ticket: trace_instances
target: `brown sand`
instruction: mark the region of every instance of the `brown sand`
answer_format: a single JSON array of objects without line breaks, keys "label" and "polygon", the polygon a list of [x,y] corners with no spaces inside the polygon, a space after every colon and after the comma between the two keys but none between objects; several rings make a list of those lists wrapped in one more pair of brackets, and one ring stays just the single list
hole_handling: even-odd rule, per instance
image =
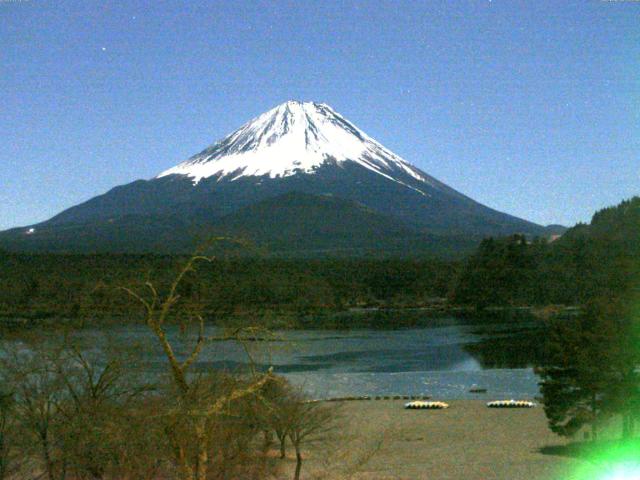
[{"label": "brown sand", "polygon": [[[404,401],[372,401],[341,402],[341,413],[345,427],[335,434],[335,451],[326,451],[318,446],[310,448],[302,473],[302,479],[338,478],[365,479],[410,479],[545,480],[563,479],[581,461],[565,457],[543,454],[540,448],[562,445],[566,442],[549,430],[542,406],[531,409],[488,409],[484,401],[467,400],[449,401],[450,408],[445,410],[404,410]],[[292,458],[286,461],[291,465]]]}]

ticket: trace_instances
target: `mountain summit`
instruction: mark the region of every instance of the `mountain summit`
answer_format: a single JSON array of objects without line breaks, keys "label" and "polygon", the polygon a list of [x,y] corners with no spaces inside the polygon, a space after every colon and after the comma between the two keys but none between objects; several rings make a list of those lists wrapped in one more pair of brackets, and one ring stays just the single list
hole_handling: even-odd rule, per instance
[{"label": "mountain summit", "polygon": [[518,233],[546,235],[545,228],[482,205],[425,173],[389,150],[366,134],[326,104],[309,102],[288,101],[258,116],[221,140],[183,162],[151,179],[133,181],[62,212],[46,222],[0,233],[0,246],[16,250],[153,252],[190,251],[196,239],[208,234],[242,236],[280,255],[303,254],[360,254],[367,252],[400,255],[446,249],[455,250],[462,240],[467,247],[482,236]]},{"label": "mountain summit", "polygon": [[368,136],[326,104],[310,102],[288,101],[253,119],[228,136],[186,161],[161,173],[158,178],[172,174],[185,175],[197,183],[204,178],[228,179],[232,181],[244,177],[259,177],[280,178],[302,173],[310,174],[326,163],[341,164],[345,162],[352,162],[393,181],[404,184],[394,176],[400,171],[428,184],[430,178]]}]

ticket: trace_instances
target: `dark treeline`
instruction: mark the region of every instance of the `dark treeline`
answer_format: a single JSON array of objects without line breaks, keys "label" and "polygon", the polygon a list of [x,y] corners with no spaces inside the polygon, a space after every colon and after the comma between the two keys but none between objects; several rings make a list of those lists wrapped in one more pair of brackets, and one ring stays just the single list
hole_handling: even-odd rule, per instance
[{"label": "dark treeline", "polygon": [[635,198],[597,212],[589,225],[578,224],[555,241],[530,240],[518,235],[501,239],[486,239],[462,267],[452,291],[451,301],[481,308],[492,306],[570,304],[580,306],[579,315],[558,317],[551,314],[546,321],[546,330],[539,343],[542,351],[537,366],[545,412],[552,430],[561,435],[571,437],[581,432],[595,441],[602,430],[616,421],[620,426],[624,445],[631,445],[636,459],[640,445],[635,437],[640,415],[640,260],[640,197]]},{"label": "dark treeline", "polygon": [[[501,306],[585,305],[590,299],[606,296],[618,297],[631,286],[629,278],[637,278],[640,268],[640,197],[595,213],[590,225],[578,224],[552,243],[544,239],[528,239],[520,235],[503,238],[483,240],[474,254],[464,261],[447,261],[432,259],[319,259],[230,258],[218,259],[200,268],[196,276],[186,278],[181,287],[182,302],[196,303],[209,320],[246,316],[301,319],[305,315],[323,314],[364,307],[397,308],[443,306],[442,299],[448,299],[448,305],[483,308]],[[17,254],[0,252],[0,317],[28,319],[57,318],[112,318],[116,321],[139,312],[119,287],[136,288],[151,280],[161,289],[167,286],[186,257],[163,255],[103,255]]]},{"label": "dark treeline", "polygon": [[453,303],[474,305],[479,307],[513,305],[547,305],[552,304],[583,305],[595,298],[610,296],[618,298],[635,285],[630,279],[638,278],[640,270],[640,199],[636,197],[616,206],[596,212],[590,225],[579,224],[569,230],[560,238],[553,242],[537,239],[530,241],[518,235],[500,239],[485,239],[463,266],[452,291]]},{"label": "dark treeline", "polygon": [[570,278],[557,285],[558,292],[546,292],[547,299],[572,300],[582,306],[582,313],[571,319],[549,319],[546,340],[547,355],[544,362],[536,368],[541,380],[541,391],[545,410],[551,429],[560,435],[573,436],[586,426],[590,426],[590,437],[596,440],[602,428],[613,421],[619,421],[624,442],[636,458],[640,444],[634,440],[636,425],[640,419],[640,300],[640,198],[636,197],[615,207],[605,209],[595,214],[590,225],[577,225],[555,243],[544,248],[536,247],[544,252],[529,271],[534,273],[531,278],[538,282],[543,276],[536,277],[535,272],[547,272],[551,267],[568,269]]},{"label": "dark treeline", "polygon": [[[456,263],[433,260],[311,260],[243,259],[221,259],[201,266],[196,274],[186,277],[181,286],[182,301],[196,303],[209,319],[246,315],[311,314],[320,312],[341,311],[356,307],[412,307],[432,304],[435,299],[447,297]],[[0,253],[0,317],[29,319],[63,317],[70,318],[117,318],[137,314],[139,310],[119,287],[137,288],[150,280],[161,289],[168,286],[185,257],[150,255],[37,255]]]}]

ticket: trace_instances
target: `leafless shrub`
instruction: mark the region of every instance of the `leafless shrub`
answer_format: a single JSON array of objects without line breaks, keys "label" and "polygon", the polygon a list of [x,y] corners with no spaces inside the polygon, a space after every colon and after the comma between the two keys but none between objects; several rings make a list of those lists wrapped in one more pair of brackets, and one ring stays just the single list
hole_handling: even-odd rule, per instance
[{"label": "leafless shrub", "polygon": [[[195,269],[195,264],[200,261],[211,262],[209,257],[193,256],[180,271],[171,285],[166,295],[160,295],[152,283],[146,283],[147,295],[141,294],[126,288],[127,293],[139,301],[145,311],[145,322],[162,348],[169,368],[169,384],[173,392],[171,408],[165,415],[166,421],[165,429],[173,455],[177,476],[183,480],[207,480],[212,462],[219,462],[223,464],[238,456],[226,448],[211,454],[212,441],[223,437],[219,430],[223,424],[222,419],[232,415],[234,406],[243,400],[259,394],[261,389],[272,378],[271,371],[261,375],[254,371],[250,379],[243,382],[229,382],[222,386],[199,376],[189,375],[190,369],[197,360],[209,338],[205,336],[204,319],[199,313],[192,311],[173,311],[180,299],[179,292],[182,280]],[[184,331],[195,322],[199,332],[183,359],[178,357],[167,333],[166,326],[171,318],[177,319]],[[215,340],[242,340],[244,329],[239,329]],[[236,435],[231,444],[241,447],[242,435]],[[246,446],[236,450],[243,453],[247,451]],[[231,445],[227,440],[224,445]]]},{"label": "leafless shrub", "polygon": [[19,470],[20,464],[18,450],[18,435],[14,417],[15,401],[14,394],[6,389],[7,385],[2,384],[0,387],[0,480],[7,480]]}]

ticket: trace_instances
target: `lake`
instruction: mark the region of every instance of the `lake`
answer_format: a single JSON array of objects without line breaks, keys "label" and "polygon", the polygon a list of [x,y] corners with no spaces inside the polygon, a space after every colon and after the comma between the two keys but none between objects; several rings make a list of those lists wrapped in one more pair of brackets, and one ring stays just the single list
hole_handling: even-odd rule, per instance
[{"label": "lake", "polygon": [[[540,325],[536,322],[500,323],[465,322],[451,318],[434,320],[419,328],[396,330],[299,330],[274,332],[277,340],[248,342],[248,350],[258,368],[263,369],[273,366],[276,373],[283,375],[315,398],[369,395],[430,395],[435,398],[452,399],[479,398],[532,398],[538,394],[537,378],[533,372],[532,366],[540,355]],[[133,346],[157,369],[164,368],[162,353],[144,326],[136,325],[102,330],[87,330],[80,335],[103,347],[108,344]],[[231,342],[212,342],[202,353],[196,367],[200,372],[212,369],[245,369],[248,364],[246,353],[241,345]],[[175,328],[170,328],[169,332],[179,353],[184,354],[189,339]],[[468,391],[473,386],[487,388],[487,394],[473,394]],[[217,328],[210,328],[206,333],[211,336],[221,333]]]}]

